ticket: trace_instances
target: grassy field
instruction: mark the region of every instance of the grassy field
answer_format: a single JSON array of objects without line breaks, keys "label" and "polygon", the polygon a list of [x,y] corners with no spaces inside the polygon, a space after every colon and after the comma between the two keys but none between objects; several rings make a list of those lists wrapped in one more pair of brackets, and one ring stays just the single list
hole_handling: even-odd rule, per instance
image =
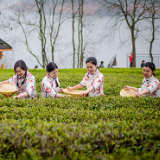
[{"label": "grassy field", "polygon": [[[143,97],[139,98],[124,98],[119,95],[120,90],[126,85],[130,85],[136,87],[140,87],[143,79],[142,69],[134,68],[131,69],[115,68],[109,69],[100,69],[104,76],[104,92],[105,96],[94,98],[89,97],[52,99],[51,98],[45,99],[41,97],[40,88],[41,90],[41,82],[46,73],[46,70],[29,70],[35,76],[38,95],[38,99],[24,100],[13,100],[13,98],[6,98],[2,95],[0,95],[0,159],[5,159],[39,160],[43,159],[70,160],[119,160],[132,159],[136,160],[145,159],[160,159],[160,98]],[[79,84],[86,72],[86,69],[59,69],[59,80],[62,88]],[[4,70],[0,69],[0,81],[6,80],[14,75],[14,71],[10,69]],[[160,80],[160,69],[157,69],[155,73],[157,78]]]}]

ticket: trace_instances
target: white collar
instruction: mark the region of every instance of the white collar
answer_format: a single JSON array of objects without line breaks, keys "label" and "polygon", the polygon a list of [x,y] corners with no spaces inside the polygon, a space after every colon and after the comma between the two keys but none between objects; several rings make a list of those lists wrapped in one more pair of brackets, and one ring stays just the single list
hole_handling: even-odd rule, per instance
[{"label": "white collar", "polygon": [[[21,79],[25,78],[25,73],[21,78],[17,73],[18,78]],[[27,69],[26,73],[26,77],[28,73],[30,73]]]},{"label": "white collar", "polygon": [[54,80],[57,79],[58,76],[54,78],[52,77],[47,73],[47,75],[46,73],[47,78]]},{"label": "white collar", "polygon": [[95,74],[90,74],[88,71],[88,75],[92,75],[90,76],[95,75],[97,75],[99,72],[98,67],[95,72],[93,73]]},{"label": "white collar", "polygon": [[153,74],[152,76],[148,78],[143,78],[146,80],[144,81],[149,81],[153,79],[154,78]]}]

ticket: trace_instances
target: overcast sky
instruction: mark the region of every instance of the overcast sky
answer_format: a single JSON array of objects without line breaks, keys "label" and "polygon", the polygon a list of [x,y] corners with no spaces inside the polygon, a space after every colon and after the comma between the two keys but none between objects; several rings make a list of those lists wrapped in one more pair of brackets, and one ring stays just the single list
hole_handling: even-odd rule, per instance
[{"label": "overcast sky", "polygon": [[[106,67],[114,55],[116,55],[118,64],[117,67],[127,67],[127,62],[128,60],[127,55],[132,51],[132,47],[130,35],[130,32],[125,23],[121,26],[120,31],[115,33],[115,38],[108,41],[103,36],[105,35],[107,25],[109,25],[109,20],[110,20],[108,16],[104,16],[100,17],[96,15],[84,16],[84,24],[88,24],[84,28],[84,42],[88,42],[90,43],[87,50],[86,49],[85,60],[89,56],[95,56],[99,64],[102,59]],[[24,38],[21,28],[16,27],[11,30],[7,30],[1,29],[0,34],[0,38],[8,43],[13,47],[13,51],[8,52],[4,52],[4,59],[3,61],[7,64],[9,68],[13,68],[15,61],[19,59],[24,59],[26,62],[29,68],[34,68],[35,65],[38,65],[35,58],[27,51],[26,46],[19,41]],[[65,22],[60,31],[59,37],[56,48],[55,58],[55,62],[58,64],[59,68],[71,68],[72,66],[72,23],[71,18]],[[0,4],[0,10],[2,14],[0,17],[1,23],[3,18],[3,17],[7,17],[8,13],[7,7],[19,2],[28,2],[28,0],[5,0]],[[143,35],[136,41],[136,54],[149,54],[149,42],[144,42]],[[34,34],[30,40],[30,45],[32,49],[39,59],[41,58],[40,53],[40,43],[37,38],[37,34]],[[153,53],[159,54],[160,47],[159,41],[155,41],[153,45]],[[127,43],[123,46],[121,46],[121,40],[127,40]],[[50,54],[49,44],[47,48],[47,53]],[[150,33],[144,33],[148,36],[150,36]],[[76,23],[74,28],[77,28]],[[138,63],[137,66],[141,66]],[[29,0],[31,2],[34,0]],[[49,37],[47,39],[49,42]],[[101,39],[102,36],[104,39]]]}]

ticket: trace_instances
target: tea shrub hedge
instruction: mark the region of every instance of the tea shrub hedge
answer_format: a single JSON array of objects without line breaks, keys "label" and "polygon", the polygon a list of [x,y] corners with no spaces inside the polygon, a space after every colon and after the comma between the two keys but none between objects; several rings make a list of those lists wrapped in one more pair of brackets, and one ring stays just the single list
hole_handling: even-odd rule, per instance
[{"label": "tea shrub hedge", "polygon": [[[139,98],[124,98],[119,95],[120,90],[126,85],[140,87],[143,78],[142,69],[134,68],[130,69],[116,68],[107,69],[100,69],[103,74],[105,79],[104,84],[104,96],[95,98],[96,97],[69,98],[53,99],[49,98],[47,99],[41,98],[40,93],[41,80],[45,76],[46,72],[45,70],[29,70],[36,78],[37,85],[38,99],[24,100],[14,100],[12,98],[6,98],[2,95],[0,95],[0,159],[20,159],[27,160],[32,159],[36,160],[43,159],[53,159],[60,160],[62,159],[99,160],[136,159],[134,160],[147,159],[160,159],[160,98],[143,97]],[[79,83],[86,72],[86,69],[59,69],[59,78],[61,87],[73,86]],[[15,73],[10,69],[0,70],[0,82],[9,78]],[[160,68],[156,72],[156,77],[160,80]]]}]

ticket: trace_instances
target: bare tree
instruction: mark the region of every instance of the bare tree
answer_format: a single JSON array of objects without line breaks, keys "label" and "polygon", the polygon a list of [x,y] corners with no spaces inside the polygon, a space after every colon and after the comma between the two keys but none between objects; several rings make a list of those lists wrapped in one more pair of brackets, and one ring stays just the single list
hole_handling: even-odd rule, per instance
[{"label": "bare tree", "polygon": [[[28,38],[29,36],[33,31],[39,29],[37,28],[32,28],[32,30],[28,32],[26,31],[24,26],[31,25],[26,23],[28,22],[25,21],[25,17],[21,16],[21,15],[20,11],[17,15],[17,13],[14,14],[16,14],[18,19],[16,20],[12,17],[10,17],[11,20],[16,21],[17,21],[17,22],[20,26],[24,35],[25,38],[24,42],[22,39],[22,41],[26,46],[29,53],[36,58],[37,62],[39,63],[42,68],[44,68],[44,58],[43,60],[44,56],[42,54],[42,63],[40,62],[38,58],[33,52],[30,46]],[[40,53],[43,54],[43,52]]]},{"label": "bare tree", "polygon": [[153,44],[155,40],[155,35],[156,31],[160,28],[158,27],[160,26],[156,27],[155,22],[156,21],[160,19],[159,13],[160,15],[160,10],[159,1],[155,0],[150,0],[150,3],[147,7],[149,15],[149,17],[146,17],[147,21],[149,21],[150,24],[151,22],[151,34],[152,36],[150,41],[149,52],[151,60],[152,63],[153,61],[153,57],[152,52]]},{"label": "bare tree", "polygon": [[153,62],[152,49],[153,43],[155,39],[155,9],[154,5],[155,5],[152,1],[153,0],[151,0],[152,4],[151,13],[151,15],[152,19],[151,17],[152,31],[152,37],[150,43],[149,52],[151,60],[151,62]]},{"label": "bare tree", "polygon": [[[50,39],[51,53],[52,60],[54,63],[54,55],[56,43],[57,39],[59,35],[60,28],[63,22],[61,18],[62,17],[64,0],[54,0],[50,1],[44,0],[35,0],[35,3],[27,4],[29,3],[24,3],[22,8],[21,6],[20,9],[12,9],[12,11],[17,18],[13,16],[10,17],[10,21],[11,20],[17,23],[21,28],[23,32],[25,40],[23,42],[26,46],[30,54],[34,56],[41,67],[44,69],[48,62],[48,58],[49,56],[46,51],[47,39],[48,33],[50,37]],[[33,52],[29,42],[29,37],[38,33],[38,37],[36,37],[40,40],[41,46],[41,55],[42,61],[41,63],[37,55]],[[56,11],[56,7],[61,7],[60,12]],[[55,16],[58,17],[58,21],[57,18],[55,22]],[[33,15],[36,15],[36,18],[34,19]],[[58,24],[57,30],[55,26],[56,25],[57,25]],[[38,19],[37,16],[37,12],[38,14]],[[27,17],[28,14],[30,17]],[[32,15],[29,15],[31,14],[29,13],[32,13]],[[49,14],[49,19],[48,17]],[[32,16],[32,20],[31,17]]]},{"label": "bare tree", "polygon": [[74,0],[71,0],[72,6],[72,40],[73,54],[73,68],[75,68],[75,38],[74,40],[75,28],[74,24],[75,22],[75,14],[76,16],[74,6]]},{"label": "bare tree", "polygon": [[[56,42],[59,34],[60,28],[62,25],[62,23],[66,20],[62,21],[62,17],[64,2],[64,0],[61,1],[63,2],[58,3],[58,0],[54,1],[55,0],[52,0],[52,4],[53,4],[51,9],[50,10],[50,16],[52,20],[51,19],[50,30],[50,42],[51,48],[52,60],[54,63],[54,55]],[[59,17],[58,22],[58,26],[56,32],[54,26],[55,26],[55,22],[56,10],[57,5],[61,5],[60,13],[59,14],[58,19]]]},{"label": "bare tree", "polygon": [[112,32],[115,29],[119,28],[124,21],[125,21],[129,29],[130,29],[132,46],[133,58],[133,67],[136,67],[136,43],[135,45],[136,40],[138,37],[139,30],[138,26],[138,22],[146,18],[144,18],[144,17],[147,11],[146,4],[147,6],[148,0],[110,0],[99,0],[103,6],[105,6],[108,12],[106,13],[110,13],[110,14],[113,20],[114,18],[114,23],[111,28],[112,28]]},{"label": "bare tree", "polygon": [[45,34],[46,30],[46,19],[45,15],[44,6],[46,2],[46,0],[39,0],[41,1],[35,0],[39,15],[39,38],[41,42],[41,49],[42,63],[42,67],[45,68],[45,67],[48,62],[48,60],[46,54],[46,49],[45,51],[46,45],[46,40],[47,42]]},{"label": "bare tree", "polygon": [[80,37],[81,41],[80,48],[80,68],[83,68],[83,63],[84,55],[83,40],[83,4],[84,6],[83,0],[79,0],[79,17],[80,31]]},{"label": "bare tree", "polygon": [[[71,0],[72,6],[72,38],[73,54],[73,68],[75,68],[76,56],[77,58],[77,68],[81,68],[83,67],[84,51],[87,44],[87,42],[84,48],[83,41],[83,4],[84,6],[83,0],[78,0],[78,7],[79,8],[75,9],[75,1],[73,0]],[[75,41],[75,37],[74,39],[75,33],[75,28],[74,23],[75,25],[75,20],[78,20],[78,33],[77,31],[78,37],[78,43],[76,48]]]},{"label": "bare tree", "polygon": [[81,33],[80,35],[81,31],[81,28],[80,30],[81,26],[81,22],[80,15],[81,13],[80,8],[80,4],[78,10],[78,16],[79,14],[78,19],[78,43],[77,56],[77,68],[80,68],[80,52],[81,48],[80,50],[81,46]]}]

